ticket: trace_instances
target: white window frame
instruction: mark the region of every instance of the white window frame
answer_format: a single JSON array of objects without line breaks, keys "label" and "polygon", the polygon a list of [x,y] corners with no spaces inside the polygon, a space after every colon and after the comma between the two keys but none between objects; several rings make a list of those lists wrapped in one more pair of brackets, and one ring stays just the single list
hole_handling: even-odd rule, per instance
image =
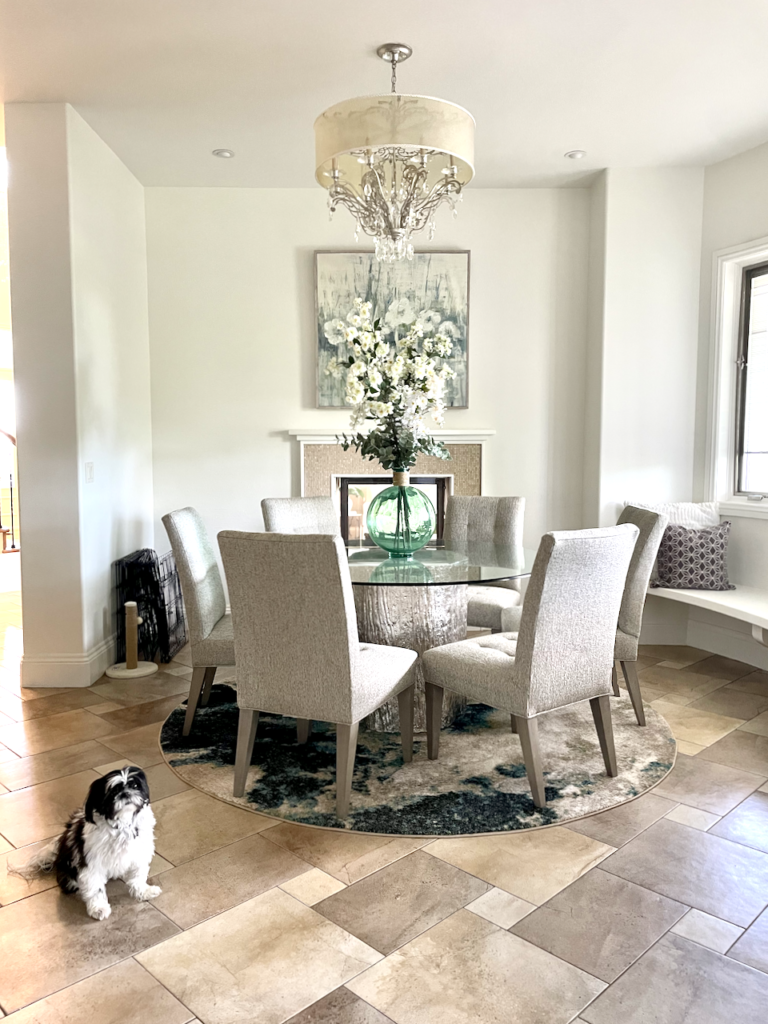
[{"label": "white window frame", "polygon": [[710,351],[705,489],[709,500],[718,502],[720,514],[768,519],[768,498],[758,501],[749,501],[745,496],[734,493],[736,458],[736,419],[737,383],[736,362],[738,355],[743,269],[768,261],[768,236],[748,243],[715,252],[713,256],[712,323]]}]

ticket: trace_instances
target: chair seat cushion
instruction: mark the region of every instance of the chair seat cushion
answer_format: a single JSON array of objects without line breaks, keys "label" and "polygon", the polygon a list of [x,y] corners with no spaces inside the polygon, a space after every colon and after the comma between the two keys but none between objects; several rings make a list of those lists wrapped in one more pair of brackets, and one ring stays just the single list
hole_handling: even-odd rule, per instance
[{"label": "chair seat cushion", "polygon": [[225,613],[214,626],[208,637],[201,641],[192,644],[192,660],[193,666],[202,666],[206,667],[235,665],[235,659],[233,626],[231,614]]},{"label": "chair seat cushion", "polygon": [[517,633],[519,632],[523,609],[523,605],[519,604],[512,607],[503,609],[501,616],[501,629],[503,633]]},{"label": "chair seat cushion", "polygon": [[617,628],[614,653],[614,659],[622,661],[636,661],[638,654],[638,638],[630,635]]},{"label": "chair seat cushion", "polygon": [[415,682],[415,667],[418,655],[415,651],[399,647],[361,643],[359,659],[356,666],[352,691],[353,707],[353,721],[358,721],[374,711],[387,700],[395,696]]},{"label": "chair seat cushion", "polygon": [[476,701],[516,714],[526,716],[527,712],[522,695],[514,684],[514,668],[518,637],[507,634],[495,634],[452,643],[426,651],[422,657],[422,662],[426,681],[438,685]]},{"label": "chair seat cushion", "polygon": [[518,606],[521,600],[521,594],[517,591],[499,587],[469,585],[468,590],[468,600],[467,623],[471,626],[488,628],[498,630],[502,630],[502,611]]}]

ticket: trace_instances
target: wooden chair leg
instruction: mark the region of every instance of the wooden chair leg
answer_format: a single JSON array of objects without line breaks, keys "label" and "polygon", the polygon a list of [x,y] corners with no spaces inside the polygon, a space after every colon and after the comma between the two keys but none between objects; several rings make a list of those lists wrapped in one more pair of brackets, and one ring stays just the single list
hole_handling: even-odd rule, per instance
[{"label": "wooden chair leg", "polygon": [[200,706],[207,707],[216,671],[216,667],[210,667],[205,669],[205,674],[201,698],[200,701]]},{"label": "wooden chair leg", "polygon": [[312,726],[311,720],[300,719],[296,719],[297,737],[297,744],[306,744],[308,741],[311,734]]},{"label": "wooden chair leg", "polygon": [[634,708],[638,725],[645,726],[646,722],[643,705],[640,685],[635,662],[626,662],[622,661],[621,666],[629,694],[631,700]]},{"label": "wooden chair leg", "polygon": [[607,773],[611,777],[615,777],[618,773],[609,696],[605,695],[590,699],[590,704]]},{"label": "wooden chair leg", "polygon": [[621,694],[618,679],[618,674],[615,660],[612,669],[612,681],[613,693],[615,697],[620,697]]},{"label": "wooden chair leg", "polygon": [[204,684],[205,675],[208,670],[203,667],[198,668],[193,668],[192,678],[187,703],[187,707],[182,732],[183,736],[187,737],[190,733],[201,692]]},{"label": "wooden chair leg", "polygon": [[524,760],[534,804],[538,807],[546,807],[545,791],[538,730],[538,718],[530,718],[516,717],[517,731],[520,737]]},{"label": "wooden chair leg", "polygon": [[250,766],[259,718],[259,712],[254,710],[241,708],[239,714],[233,793],[235,797],[243,797],[248,771]]},{"label": "wooden chair leg", "polygon": [[351,725],[343,724],[337,724],[337,749],[336,772],[337,798],[337,817],[343,821],[348,816],[356,749],[358,738],[359,722]]},{"label": "wooden chair leg", "polygon": [[510,715],[511,723],[511,732],[516,735],[518,731],[517,726],[516,719],[514,715]]},{"label": "wooden chair leg", "polygon": [[413,738],[414,704],[415,684],[412,685],[398,694],[399,720],[404,763],[411,763],[413,755]]},{"label": "wooden chair leg", "polygon": [[443,688],[425,681],[427,738],[428,759],[437,759],[439,754],[439,744],[442,716]]}]

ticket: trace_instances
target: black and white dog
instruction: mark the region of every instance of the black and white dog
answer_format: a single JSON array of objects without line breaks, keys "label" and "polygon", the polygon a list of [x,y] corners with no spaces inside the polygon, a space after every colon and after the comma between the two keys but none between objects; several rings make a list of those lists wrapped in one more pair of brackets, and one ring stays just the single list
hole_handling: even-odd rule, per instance
[{"label": "black and white dog", "polygon": [[106,919],[112,911],[106,895],[106,883],[112,879],[124,879],[132,897],[138,900],[151,899],[161,894],[161,888],[147,884],[150,864],[154,855],[154,819],[146,776],[140,768],[132,766],[112,771],[92,783],[84,806],[72,814],[62,835],[36,854],[25,864],[16,868],[8,867],[9,871],[27,878],[55,870],[60,888],[66,893],[79,893],[85,903],[88,915],[98,920]]}]

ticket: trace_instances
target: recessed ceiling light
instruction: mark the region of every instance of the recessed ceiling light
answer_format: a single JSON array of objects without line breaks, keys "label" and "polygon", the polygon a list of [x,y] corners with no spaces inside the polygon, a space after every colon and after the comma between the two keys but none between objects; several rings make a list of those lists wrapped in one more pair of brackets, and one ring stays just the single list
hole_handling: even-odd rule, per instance
[{"label": "recessed ceiling light", "polygon": [[574,160],[578,160],[583,159],[586,155],[586,151],[577,149],[576,150],[572,150],[565,153],[563,157]]},{"label": "recessed ceiling light", "polygon": [[212,151],[212,155],[224,159],[229,159],[234,157],[235,155],[234,151],[227,149],[216,149]]}]

